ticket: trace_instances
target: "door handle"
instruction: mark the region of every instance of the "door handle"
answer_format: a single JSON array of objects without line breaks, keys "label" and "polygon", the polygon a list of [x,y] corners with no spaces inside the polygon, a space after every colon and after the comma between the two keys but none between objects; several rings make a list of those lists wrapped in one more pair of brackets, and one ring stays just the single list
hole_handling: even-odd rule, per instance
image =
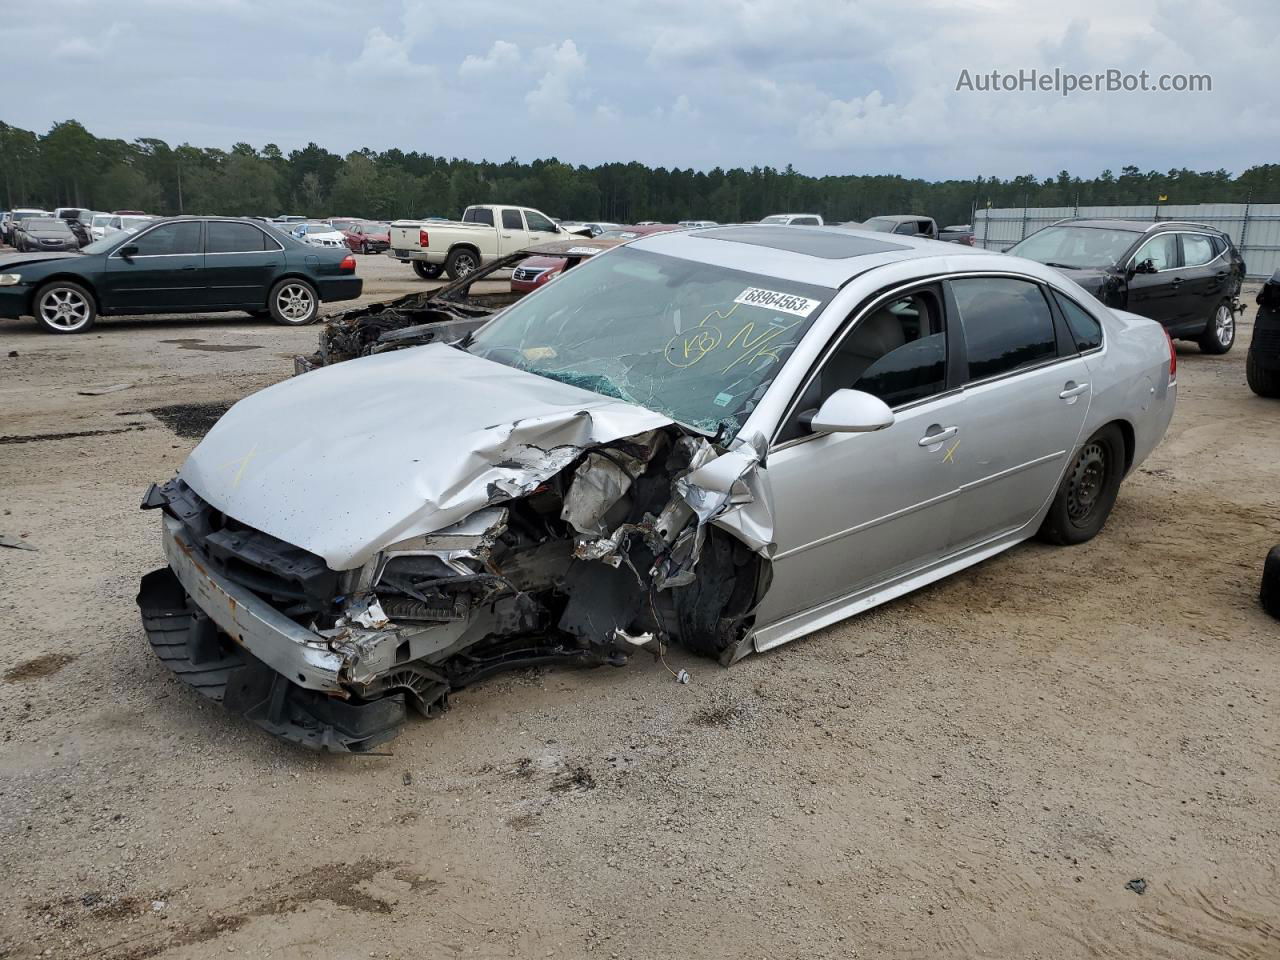
[{"label": "door handle", "polygon": [[1172,287],[1177,288],[1184,280],[1180,277],[1175,277],[1171,282]]},{"label": "door handle", "polygon": [[952,426],[944,429],[940,429],[936,432],[928,433],[917,442],[920,447],[928,447],[933,446],[952,438],[958,433],[958,426]]},{"label": "door handle", "polygon": [[501,235],[503,239],[511,239],[512,235],[508,234],[503,234]]},{"label": "door handle", "polygon": [[1059,394],[1060,398],[1066,400],[1075,398],[1085,393],[1091,385],[1087,382],[1077,384],[1072,381],[1068,381],[1064,388]]},{"label": "door handle", "polygon": [[196,265],[186,265],[181,268],[184,271],[194,271],[198,269]]}]

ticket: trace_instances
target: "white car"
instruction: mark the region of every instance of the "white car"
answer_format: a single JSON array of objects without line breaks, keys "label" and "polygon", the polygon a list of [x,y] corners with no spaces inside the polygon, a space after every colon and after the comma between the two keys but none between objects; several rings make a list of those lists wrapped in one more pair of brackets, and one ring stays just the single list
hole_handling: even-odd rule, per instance
[{"label": "white car", "polygon": [[144,226],[157,218],[149,215],[125,215],[95,214],[92,219],[90,229],[93,240],[100,240],[110,233],[123,230],[129,233],[135,233]]},{"label": "white car", "polygon": [[326,223],[309,222],[300,224],[291,231],[292,236],[311,245],[328,248],[346,248],[345,235],[330,224]]},{"label": "white car", "polygon": [[825,225],[821,215],[813,214],[802,214],[793,213],[789,214],[775,214],[764,218],[759,222],[763,224],[780,225],[819,226]]}]

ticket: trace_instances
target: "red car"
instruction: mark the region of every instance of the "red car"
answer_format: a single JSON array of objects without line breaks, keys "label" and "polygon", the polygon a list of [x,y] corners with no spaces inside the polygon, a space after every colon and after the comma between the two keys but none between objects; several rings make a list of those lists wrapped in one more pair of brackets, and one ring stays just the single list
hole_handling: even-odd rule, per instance
[{"label": "red car", "polygon": [[354,252],[367,254],[383,252],[390,248],[389,224],[380,222],[354,221],[339,228],[344,234],[348,247]]},{"label": "red car", "polygon": [[[562,257],[534,256],[520,262],[512,272],[511,287],[512,292],[525,293],[531,292],[560,274],[566,262]],[[581,245],[585,248],[598,246],[603,250],[645,235],[679,229],[677,225],[663,224],[650,224],[641,226],[626,226],[604,232],[594,238],[584,238]]]}]

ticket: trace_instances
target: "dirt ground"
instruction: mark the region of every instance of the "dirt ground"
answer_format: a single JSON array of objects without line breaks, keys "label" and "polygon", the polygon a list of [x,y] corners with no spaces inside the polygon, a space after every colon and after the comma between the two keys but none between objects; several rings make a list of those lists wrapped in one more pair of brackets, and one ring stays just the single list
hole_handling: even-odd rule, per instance
[{"label": "dirt ground", "polygon": [[[1179,347],[1180,403],[1167,440],[1125,484],[1107,529],[1089,545],[1067,549],[1028,544],[919,593],[727,670],[676,652],[670,663],[693,674],[685,687],[650,660],[598,671],[525,670],[462,692],[442,719],[413,722],[382,756],[336,757],[304,753],[209,705],[174,680],[147,648],[133,600],[140,575],[162,564],[156,515],[137,510],[147,483],[170,477],[220,408],[291,373],[291,355],[311,351],[317,328],[292,330],[237,317],[105,321],[88,336],[45,336],[29,321],[0,323],[0,530],[37,548],[0,550],[0,957],[141,958],[702,957],[1280,958],[1280,626],[1256,604],[1262,557],[1280,537],[1280,404],[1252,396],[1243,377],[1252,305],[1235,350],[1220,358]],[[373,299],[423,287],[401,264],[362,257],[361,269]],[[128,388],[93,397],[78,391],[123,382]]]}]

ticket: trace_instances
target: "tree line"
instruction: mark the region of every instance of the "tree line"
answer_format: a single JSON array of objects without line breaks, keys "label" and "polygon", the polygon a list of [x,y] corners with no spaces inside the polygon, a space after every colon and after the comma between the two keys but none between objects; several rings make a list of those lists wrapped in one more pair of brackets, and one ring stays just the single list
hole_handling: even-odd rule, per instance
[{"label": "tree line", "polygon": [[351,216],[375,219],[457,217],[467,204],[492,202],[532,206],[558,218],[620,222],[708,219],[723,222],[751,221],[776,212],[818,212],[831,222],[866,219],[881,213],[919,213],[945,224],[969,222],[974,208],[989,207],[1268,201],[1280,200],[1280,164],[1256,165],[1235,176],[1224,169],[1198,172],[1186,168],[1144,172],[1132,165],[1087,179],[1062,171],[1055,177],[984,177],[931,181],[894,175],[854,173],[816,177],[770,166],[709,170],[652,168],[637,162],[574,166],[556,159],[495,162],[449,158],[416,151],[359,149],[341,156],[313,143],[287,154],[276,145],[236,144],[229,149],[169,144],[157,138],[99,139],[76,120],[67,120],[40,134],[0,122],[0,177],[4,208],[74,206],[103,210],[138,209],[158,214]]}]

